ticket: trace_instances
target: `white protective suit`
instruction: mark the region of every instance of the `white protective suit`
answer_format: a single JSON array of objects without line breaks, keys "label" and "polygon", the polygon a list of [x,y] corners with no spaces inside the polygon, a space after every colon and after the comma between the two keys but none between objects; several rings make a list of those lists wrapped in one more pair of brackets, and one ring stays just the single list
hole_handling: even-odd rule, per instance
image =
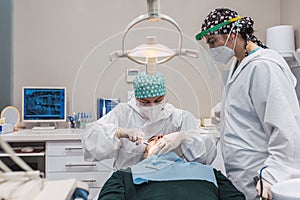
[{"label": "white protective suit", "polygon": [[116,128],[140,128],[146,135],[146,139],[147,139],[154,135],[161,133],[165,135],[174,132],[181,131],[185,131],[187,136],[183,143],[179,146],[183,154],[188,161],[196,161],[205,164],[210,164],[214,159],[216,155],[216,141],[214,136],[210,134],[200,134],[203,133],[207,133],[204,130],[200,129],[198,120],[189,112],[180,110],[167,103],[161,116],[154,121],[150,121],[141,117],[139,113],[139,109],[136,105],[136,101],[134,98],[127,103],[120,103],[111,111],[107,115],[92,123],[88,124],[84,132],[82,141],[84,149],[84,156],[86,161],[100,161],[105,159],[114,158],[114,167],[117,169],[125,168],[135,164],[142,160],[145,148],[144,144],[137,145],[125,138],[118,139],[114,136],[115,134]]},{"label": "white protective suit", "polygon": [[263,172],[263,178],[273,184],[280,181],[293,178],[300,177],[300,114],[299,105],[295,90],[296,80],[284,59],[277,53],[271,50],[266,49],[262,49],[245,57],[234,72],[233,71],[236,62],[233,63],[229,76],[222,95],[220,131],[221,139],[221,144],[226,172],[229,178],[239,190],[245,194],[248,200],[258,199],[253,178],[264,165],[268,166]]}]

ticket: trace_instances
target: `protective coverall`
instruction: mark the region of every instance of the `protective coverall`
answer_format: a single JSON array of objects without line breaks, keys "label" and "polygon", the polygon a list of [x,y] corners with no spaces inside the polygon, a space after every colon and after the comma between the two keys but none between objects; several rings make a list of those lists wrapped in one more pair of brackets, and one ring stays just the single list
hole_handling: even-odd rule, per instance
[{"label": "protective coverall", "polygon": [[282,57],[274,51],[267,49],[262,49],[245,57],[234,72],[235,62],[233,63],[222,95],[221,114],[220,132],[221,138],[221,146],[227,175],[237,188],[245,194],[248,200],[258,199],[253,178],[264,165],[268,166],[263,172],[263,178],[273,184],[277,182],[293,178],[300,177],[300,113],[298,100],[295,91],[296,80],[291,72],[289,67]]},{"label": "protective coverall", "polygon": [[138,145],[125,138],[119,139],[115,137],[115,132],[118,127],[125,128],[140,128],[146,135],[146,140],[152,136],[161,133],[165,135],[173,132],[184,131],[188,137],[180,144],[180,149],[187,161],[193,161],[200,162],[204,164],[210,164],[214,159],[216,155],[216,141],[214,136],[210,134],[206,134],[204,130],[200,129],[198,120],[189,112],[178,109],[168,103],[165,106],[161,114],[156,119],[151,121],[142,117],[136,104],[136,100],[134,98],[127,103],[120,103],[111,111],[107,115],[92,123],[88,124],[84,132],[82,142],[84,149],[84,156],[86,161],[98,161],[111,158],[114,158],[114,167],[117,169],[125,168],[133,165],[137,163],[143,158],[145,147],[143,144]]}]

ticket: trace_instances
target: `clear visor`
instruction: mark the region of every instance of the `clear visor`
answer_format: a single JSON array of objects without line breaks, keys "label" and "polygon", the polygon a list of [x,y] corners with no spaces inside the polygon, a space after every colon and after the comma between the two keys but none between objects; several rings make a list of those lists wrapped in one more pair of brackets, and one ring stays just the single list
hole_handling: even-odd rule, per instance
[{"label": "clear visor", "polygon": [[211,51],[208,44],[207,45],[206,40],[205,38],[202,40],[198,40],[198,44],[200,45],[200,48],[202,52],[202,58],[207,67],[208,73],[210,78],[213,79],[218,78],[222,79],[220,74],[222,69],[224,68],[224,65],[217,63],[212,59],[210,53]]},{"label": "clear visor", "polygon": [[200,48],[202,51],[209,52],[210,50],[210,49],[207,43],[206,44],[206,39],[204,38],[203,40],[199,40],[197,41],[200,46]]}]

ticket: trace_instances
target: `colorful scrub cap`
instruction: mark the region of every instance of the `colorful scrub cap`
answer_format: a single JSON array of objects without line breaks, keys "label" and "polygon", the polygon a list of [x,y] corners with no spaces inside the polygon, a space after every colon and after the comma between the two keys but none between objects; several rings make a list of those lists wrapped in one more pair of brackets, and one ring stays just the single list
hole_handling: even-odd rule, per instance
[{"label": "colorful scrub cap", "polygon": [[133,82],[135,94],[136,99],[137,98],[149,98],[161,96],[165,96],[166,92],[165,84],[165,80],[164,75],[159,72],[158,72],[154,75],[146,74],[144,71],[136,76]]},{"label": "colorful scrub cap", "polygon": [[201,40],[204,36],[208,35],[223,34],[229,34],[230,32],[235,33],[240,33],[244,39],[248,42],[249,41],[251,41],[264,48],[267,48],[260,40],[253,35],[254,31],[253,27],[254,23],[253,19],[250,17],[243,17],[239,16],[237,12],[229,9],[227,8],[217,8],[210,12],[211,13],[207,16],[202,24],[201,30],[202,32],[196,35],[196,40]]},{"label": "colorful scrub cap", "polygon": [[[218,8],[214,10],[210,12],[211,13],[207,16],[202,24],[201,31],[203,32],[210,29],[212,31],[208,31],[206,35],[225,34],[229,34],[229,33],[234,25],[234,23],[231,23],[230,20],[231,20],[238,17],[242,18],[238,15],[238,13],[229,9],[225,8]],[[225,23],[225,24],[217,29],[218,30],[212,30],[212,28],[220,24]],[[235,30],[232,30],[233,33],[235,33]],[[228,23],[225,22],[230,22]]]}]

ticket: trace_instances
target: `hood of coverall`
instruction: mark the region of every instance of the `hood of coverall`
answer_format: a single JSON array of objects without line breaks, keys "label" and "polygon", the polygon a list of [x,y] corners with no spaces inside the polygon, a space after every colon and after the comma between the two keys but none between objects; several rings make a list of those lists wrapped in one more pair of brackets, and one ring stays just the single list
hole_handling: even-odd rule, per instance
[{"label": "hood of coverall", "polygon": [[251,62],[260,61],[260,62],[264,60],[275,63],[279,67],[281,68],[284,74],[290,82],[290,83],[295,89],[296,83],[297,85],[297,80],[291,71],[290,68],[284,58],[276,52],[272,50],[268,49],[262,49],[244,58],[238,67],[237,66],[236,73],[230,78],[229,76],[228,82],[234,80],[240,72],[245,67]]}]

